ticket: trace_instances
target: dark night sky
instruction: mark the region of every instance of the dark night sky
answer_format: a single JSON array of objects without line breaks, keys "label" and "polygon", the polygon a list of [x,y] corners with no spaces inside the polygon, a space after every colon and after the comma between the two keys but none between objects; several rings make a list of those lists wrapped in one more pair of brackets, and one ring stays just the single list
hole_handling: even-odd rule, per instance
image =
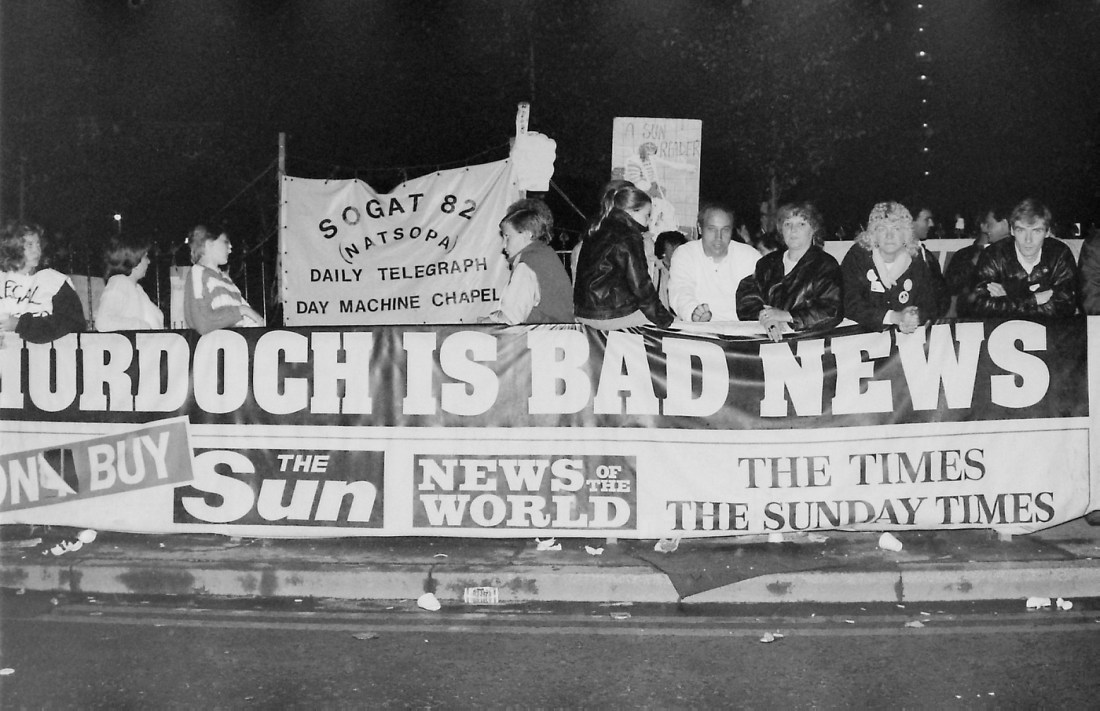
[{"label": "dark night sky", "polygon": [[[532,101],[531,127],[558,141],[555,181],[585,212],[594,209],[594,193],[608,174],[614,116],[682,117],[703,119],[702,194],[750,212],[766,195],[772,171],[786,196],[815,199],[833,224],[859,222],[875,200],[922,192],[942,216],[1033,194],[1050,202],[1058,218],[1100,220],[1100,3],[1096,0],[935,0],[895,2],[856,0],[606,0],[599,2],[340,0],[4,0],[2,7],[2,206],[5,216],[17,212],[20,156],[25,158],[25,213],[50,227],[91,241],[112,229],[110,214],[122,210],[125,229],[171,242],[198,220],[224,220],[248,241],[273,231],[276,187],[272,172],[250,185],[275,160],[278,131],[289,133],[288,172],[304,176],[360,177],[386,190],[401,179],[486,152],[477,162],[504,157],[518,101]],[[579,230],[582,221],[557,196],[550,196],[561,226]]]}]

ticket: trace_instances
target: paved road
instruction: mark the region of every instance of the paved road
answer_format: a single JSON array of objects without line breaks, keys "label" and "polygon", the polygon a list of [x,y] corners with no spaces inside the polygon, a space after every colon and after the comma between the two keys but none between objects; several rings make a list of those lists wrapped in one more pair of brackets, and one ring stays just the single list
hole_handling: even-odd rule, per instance
[{"label": "paved road", "polygon": [[[495,707],[681,708],[716,707],[761,708],[1096,708],[1100,685],[1100,608],[1085,600],[1068,612],[1024,612],[1022,607],[966,607],[720,608],[563,607],[423,612],[407,601],[386,605],[327,607],[307,600],[278,607],[248,607],[208,601],[147,602],[69,598],[52,605],[48,596],[6,594],[2,599],[0,666],[15,670],[0,678],[0,695],[4,708],[472,708]],[[784,635],[769,643],[759,641],[768,633]]]}]

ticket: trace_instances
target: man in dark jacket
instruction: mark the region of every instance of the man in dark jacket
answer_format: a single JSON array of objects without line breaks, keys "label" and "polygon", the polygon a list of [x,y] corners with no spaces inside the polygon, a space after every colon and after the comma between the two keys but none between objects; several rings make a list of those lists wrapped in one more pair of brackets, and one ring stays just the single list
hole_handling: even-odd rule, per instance
[{"label": "man in dark jacket", "polygon": [[1080,303],[1083,313],[1090,315],[1100,315],[1100,227],[1094,227],[1082,243],[1078,264],[1079,274],[1079,289]]},{"label": "man in dark jacket", "polygon": [[[925,261],[934,277],[942,280],[943,272],[938,257],[925,247],[925,241],[930,237],[932,229],[935,225],[934,215],[929,203],[919,196],[913,195],[901,202],[912,215],[913,234],[920,246],[920,255]],[[950,300],[946,296],[945,300]]]},{"label": "man in dark jacket", "polygon": [[945,280],[955,302],[955,314],[961,318],[971,316],[970,310],[973,300],[971,295],[976,285],[977,264],[981,255],[987,247],[1010,235],[1011,231],[1008,218],[1010,213],[1008,206],[994,205],[980,213],[978,220],[979,233],[972,244],[956,252],[951,258],[944,273]]},{"label": "man in dark jacket", "polygon": [[1051,238],[1052,213],[1042,202],[1028,198],[1014,208],[1009,219],[1014,240],[1003,240],[987,248],[979,259],[974,292],[970,294],[972,313],[980,317],[1026,317],[1061,318],[1074,315],[1077,307],[1077,269],[1071,250],[1059,240]]}]

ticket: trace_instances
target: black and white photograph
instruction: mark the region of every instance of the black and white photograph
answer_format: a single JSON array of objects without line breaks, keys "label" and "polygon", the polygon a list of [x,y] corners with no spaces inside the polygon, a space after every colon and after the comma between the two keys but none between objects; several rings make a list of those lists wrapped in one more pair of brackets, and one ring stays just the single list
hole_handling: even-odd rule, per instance
[{"label": "black and white photograph", "polygon": [[14,709],[1078,709],[1096,706],[1100,684],[1100,0],[0,0],[0,707]]}]

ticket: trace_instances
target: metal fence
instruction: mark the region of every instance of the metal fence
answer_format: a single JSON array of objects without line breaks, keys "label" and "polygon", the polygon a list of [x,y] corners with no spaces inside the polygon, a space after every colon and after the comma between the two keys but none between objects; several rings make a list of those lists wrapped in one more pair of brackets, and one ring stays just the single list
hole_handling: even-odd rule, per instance
[{"label": "metal fence", "polygon": [[[234,251],[227,266],[228,272],[249,303],[266,318],[269,325],[277,326],[282,324],[277,275],[275,271],[277,240],[273,237],[251,244],[234,238]],[[90,328],[94,328],[94,318],[105,283],[104,272],[103,248],[95,245],[81,246],[64,245],[45,265],[69,275],[82,304]],[[181,281],[183,270],[191,266],[189,250],[186,244],[177,244],[166,248],[154,245],[149,252],[150,267],[141,284],[150,298],[164,313],[166,326],[170,328],[183,328],[181,306],[178,300],[173,310],[173,274]]]}]

